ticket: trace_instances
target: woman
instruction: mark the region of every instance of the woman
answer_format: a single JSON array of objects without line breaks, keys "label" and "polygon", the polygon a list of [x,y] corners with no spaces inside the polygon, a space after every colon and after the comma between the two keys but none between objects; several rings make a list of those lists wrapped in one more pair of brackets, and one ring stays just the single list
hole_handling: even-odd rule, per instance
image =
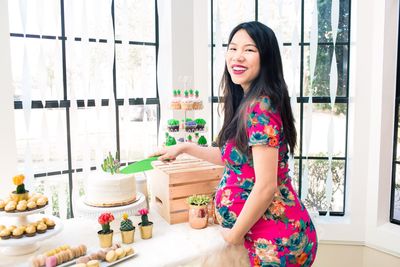
[{"label": "woman", "polygon": [[288,166],[288,151],[293,155],[296,144],[296,132],[287,89],[283,76],[282,63],[278,43],[272,30],[259,22],[246,22],[235,27],[230,35],[226,59],[226,63],[221,85],[224,97],[224,123],[217,140],[218,148],[204,148],[188,143],[166,148],[158,152],[161,160],[174,160],[180,153],[187,153],[214,163],[225,165],[224,173],[217,190],[215,200],[217,216],[222,226],[226,229],[222,233],[226,242],[236,245],[243,244],[248,251],[251,266],[311,266],[315,258],[317,247],[317,238],[315,229],[307,211],[299,199],[291,184]]}]

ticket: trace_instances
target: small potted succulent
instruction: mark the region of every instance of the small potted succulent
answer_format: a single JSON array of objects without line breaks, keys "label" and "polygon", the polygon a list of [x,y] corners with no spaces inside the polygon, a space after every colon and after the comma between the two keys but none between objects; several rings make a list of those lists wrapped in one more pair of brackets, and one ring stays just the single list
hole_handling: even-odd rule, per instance
[{"label": "small potted succulent", "polygon": [[112,155],[110,151],[109,154],[104,160],[102,165],[101,163],[101,166],[104,172],[107,172],[112,174],[119,173],[120,165],[120,163],[118,158],[118,154],[116,151],[115,159]]},{"label": "small potted succulent", "polygon": [[18,203],[18,201],[23,200],[28,200],[29,196],[29,191],[25,189],[24,181],[25,177],[25,176],[21,174],[13,177],[13,182],[15,186],[16,184],[16,190],[11,193],[11,199]]},{"label": "small potted succulent", "polygon": [[189,205],[189,223],[192,228],[197,229],[201,229],[206,227],[208,223],[208,207],[207,207],[211,200],[211,198],[207,195],[191,195],[187,200],[187,201]]},{"label": "small potted succulent", "polygon": [[187,138],[188,143],[189,142],[192,142],[193,137],[191,137],[193,136],[189,134]]},{"label": "small potted succulent", "polygon": [[206,125],[206,121],[205,120],[201,118],[197,118],[196,120],[195,118],[195,121],[197,125],[196,124],[196,129],[199,131],[204,131],[205,125]]},{"label": "small potted succulent", "polygon": [[128,214],[126,213],[125,212],[122,216],[122,220],[120,224],[120,229],[121,233],[122,243],[126,244],[130,244],[134,242],[134,237],[135,227],[132,222],[128,217]]},{"label": "small potted succulent", "polygon": [[171,119],[167,121],[168,126],[167,127],[170,132],[178,132],[179,130],[179,124],[180,124],[179,120],[175,119]]},{"label": "small potted succulent", "polygon": [[104,213],[99,216],[98,221],[102,228],[102,230],[98,231],[98,235],[100,243],[100,247],[104,248],[111,247],[112,245],[113,234],[113,230],[110,228],[110,224],[114,219],[114,217],[112,213]]},{"label": "small potted succulent", "polygon": [[149,221],[148,218],[148,213],[149,213],[148,209],[145,208],[138,211],[141,216],[141,223],[139,223],[140,232],[142,240],[143,239],[148,239],[152,238],[152,234],[153,222]]},{"label": "small potted succulent", "polygon": [[206,147],[207,146],[207,142],[206,138],[202,135],[198,140],[198,145]]}]

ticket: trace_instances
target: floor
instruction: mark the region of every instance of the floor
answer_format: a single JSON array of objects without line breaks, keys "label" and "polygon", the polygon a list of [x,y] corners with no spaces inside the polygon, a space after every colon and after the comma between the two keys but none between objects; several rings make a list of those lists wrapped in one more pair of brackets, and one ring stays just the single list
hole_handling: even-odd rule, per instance
[{"label": "floor", "polygon": [[312,267],[400,267],[400,258],[391,255],[368,247],[355,245],[343,245],[323,244],[319,244],[318,250],[317,257]]}]

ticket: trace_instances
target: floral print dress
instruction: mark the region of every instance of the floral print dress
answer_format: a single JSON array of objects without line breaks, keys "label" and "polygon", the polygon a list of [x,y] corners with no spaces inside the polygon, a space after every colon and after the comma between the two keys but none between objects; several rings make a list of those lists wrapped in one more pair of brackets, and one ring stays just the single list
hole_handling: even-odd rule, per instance
[{"label": "floral print dress", "polygon": [[288,166],[288,148],[285,139],[280,114],[272,105],[269,97],[261,97],[251,105],[247,111],[247,129],[250,153],[248,157],[235,147],[235,140],[228,141],[221,149],[222,159],[225,164],[224,172],[216,193],[215,201],[217,217],[223,227],[232,228],[244,205],[256,181],[251,152],[251,147],[255,145],[266,145],[279,149],[278,176],[278,191],[274,196],[270,205],[263,215],[245,236],[245,247],[248,251],[251,266],[311,266],[315,258],[317,249],[317,237],[315,228],[306,209],[298,197],[292,186]]}]

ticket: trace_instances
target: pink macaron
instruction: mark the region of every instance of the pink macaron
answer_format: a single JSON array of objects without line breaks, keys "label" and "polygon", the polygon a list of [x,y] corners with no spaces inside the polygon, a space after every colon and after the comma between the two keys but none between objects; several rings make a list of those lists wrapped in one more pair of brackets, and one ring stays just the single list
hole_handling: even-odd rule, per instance
[{"label": "pink macaron", "polygon": [[57,260],[56,256],[50,256],[46,258],[45,266],[48,267],[55,267],[57,264]]}]

